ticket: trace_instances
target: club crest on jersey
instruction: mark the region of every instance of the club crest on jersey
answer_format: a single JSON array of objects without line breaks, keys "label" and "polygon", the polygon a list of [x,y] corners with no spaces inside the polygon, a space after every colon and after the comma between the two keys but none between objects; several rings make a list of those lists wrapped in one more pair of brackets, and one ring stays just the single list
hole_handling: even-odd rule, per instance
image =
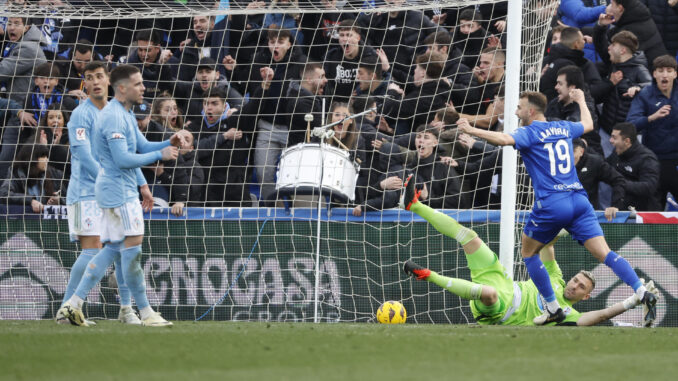
[{"label": "club crest on jersey", "polygon": [[113,133],[111,137],[113,139],[121,139],[125,137],[122,134],[118,133]]}]

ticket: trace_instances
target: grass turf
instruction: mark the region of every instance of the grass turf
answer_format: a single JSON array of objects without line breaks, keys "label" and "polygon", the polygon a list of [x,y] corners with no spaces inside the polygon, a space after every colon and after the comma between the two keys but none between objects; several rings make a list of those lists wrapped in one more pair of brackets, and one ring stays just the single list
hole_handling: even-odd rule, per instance
[{"label": "grass turf", "polygon": [[123,326],[119,323],[105,321],[92,328],[56,325],[52,322],[0,321],[0,379],[41,380],[108,380],[112,379],[139,380],[209,379],[276,380],[399,380],[403,379],[478,380],[675,380],[678,363],[678,330],[665,328],[641,329],[604,327],[584,328],[538,328],[437,325],[411,325],[276,323],[208,322],[204,323],[178,322],[171,328],[150,328]]}]

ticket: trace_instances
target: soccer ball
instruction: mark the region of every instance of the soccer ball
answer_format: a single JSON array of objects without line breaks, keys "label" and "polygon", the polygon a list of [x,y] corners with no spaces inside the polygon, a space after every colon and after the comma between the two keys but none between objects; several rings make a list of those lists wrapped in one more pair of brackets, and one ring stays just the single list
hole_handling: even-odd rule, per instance
[{"label": "soccer ball", "polygon": [[378,321],[383,324],[402,324],[406,322],[407,314],[404,306],[400,302],[396,301],[385,301],[378,309],[376,315]]}]

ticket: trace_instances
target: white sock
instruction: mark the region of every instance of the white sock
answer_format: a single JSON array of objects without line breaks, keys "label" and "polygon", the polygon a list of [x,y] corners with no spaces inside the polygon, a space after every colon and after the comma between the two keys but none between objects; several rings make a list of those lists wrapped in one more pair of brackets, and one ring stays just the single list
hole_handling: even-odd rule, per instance
[{"label": "white sock", "polygon": [[141,319],[143,320],[146,319],[151,316],[155,313],[151,307],[149,306],[145,307],[140,310]]},{"label": "white sock", "polygon": [[555,300],[551,302],[546,302],[546,308],[549,312],[554,313],[560,308],[559,304],[557,300]]},{"label": "white sock", "polygon": [[79,309],[81,309],[84,302],[84,300],[78,296],[77,295],[73,295],[68,301],[71,305]]},{"label": "white sock", "polygon": [[638,297],[638,298],[642,300],[643,297],[646,291],[647,291],[644,285],[643,285],[639,287],[635,292]]},{"label": "white sock", "polygon": [[130,306],[132,305],[121,305],[120,308],[121,310],[125,310],[133,308]]}]

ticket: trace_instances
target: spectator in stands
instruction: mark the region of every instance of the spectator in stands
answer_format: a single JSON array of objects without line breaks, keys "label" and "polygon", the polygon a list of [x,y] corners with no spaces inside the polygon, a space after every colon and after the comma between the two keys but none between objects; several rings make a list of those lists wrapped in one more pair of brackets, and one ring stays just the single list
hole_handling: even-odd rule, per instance
[{"label": "spectator in stands", "polygon": [[51,104],[48,108],[45,114],[40,120],[39,127],[34,136],[28,139],[29,144],[38,144],[47,147],[49,151],[50,165],[62,172],[66,179],[70,178],[70,151],[68,134],[65,127],[68,123],[70,112],[65,111],[57,104]]},{"label": "spectator in stands", "polygon": [[[388,12],[378,13],[361,13],[356,21],[363,29],[366,44],[375,48],[381,56],[381,60],[389,63],[393,72],[399,72],[409,73],[417,53],[415,49],[420,45],[425,36],[436,31],[445,31],[433,22],[422,12],[417,10],[393,10]],[[403,5],[407,0],[384,0],[388,4],[395,8]],[[404,82],[395,75],[395,79]],[[407,74],[403,77],[407,78]]]},{"label": "spectator in stands", "polygon": [[594,102],[586,86],[584,76],[580,69],[573,65],[562,67],[558,72],[557,81],[555,87],[557,97],[551,100],[548,104],[544,114],[548,121],[563,120],[574,122],[581,122],[581,115],[579,106],[570,96],[570,92],[574,89],[581,89],[584,93],[586,103],[592,116],[594,126],[594,130],[581,136],[587,141],[589,147],[589,151],[602,155],[601,139],[598,131],[597,120],[597,114]]},{"label": "spectator in stands", "polygon": [[[624,208],[623,204],[625,191],[624,189],[625,181],[624,177],[612,167],[599,153],[589,152],[587,148],[587,143],[584,139],[578,138],[573,140],[573,147],[574,161],[578,177],[588,196],[590,202],[595,210],[601,210],[602,208],[599,202],[599,183],[602,182],[612,186],[612,194],[611,205],[619,210]],[[613,211],[606,207],[606,216],[610,217]]]},{"label": "spectator in stands", "polygon": [[[559,21],[566,26],[576,27],[581,29],[583,33],[589,36],[592,35],[592,28],[598,20],[600,14],[604,14],[606,7],[604,0],[561,0],[558,12]],[[586,43],[583,49],[585,57],[593,62],[597,62],[595,48],[590,39],[589,43]]]},{"label": "spectator in stands", "polygon": [[436,111],[444,107],[449,99],[450,85],[442,77],[446,57],[440,53],[430,52],[417,56],[413,83],[407,85],[404,90],[394,83],[390,84],[383,108],[383,113],[389,116],[388,125],[395,130],[395,135],[411,133],[415,126],[426,124],[433,119]]},{"label": "spectator in stands", "polygon": [[[204,207],[205,193],[206,186],[205,169],[202,167],[197,159],[193,135],[191,135],[186,140],[184,144],[180,148],[176,166],[176,170],[185,170],[186,176],[182,178],[175,178],[171,181],[173,186],[185,186],[187,189],[187,205]],[[177,214],[178,204],[183,203],[175,200],[175,204],[172,208],[175,215]],[[170,191],[171,195],[180,195],[181,192]],[[188,181],[188,183],[182,183],[182,181]]]},{"label": "spectator in stands", "polygon": [[192,29],[187,39],[183,41],[174,54],[181,62],[178,78],[184,81],[192,81],[195,77],[197,70],[197,66],[201,58],[205,57],[209,57],[218,62],[222,62],[225,57],[229,55],[229,32],[224,23],[219,29],[215,28],[215,15],[207,16],[193,16]]},{"label": "spectator in stands", "polygon": [[[657,57],[666,54],[666,50],[663,43],[660,35],[647,7],[637,0],[611,0],[606,9],[606,13],[600,15],[597,23],[594,29],[593,37],[596,51],[606,65],[611,65],[608,48],[614,35],[622,31],[631,31],[637,38],[640,43],[638,49],[643,51],[650,63]],[[612,23],[614,27],[609,27]]]},{"label": "spectator in stands", "polygon": [[[300,14],[296,13],[290,13],[282,12],[280,13],[266,13],[262,25],[264,29],[269,29],[272,25],[276,25],[281,28],[288,29],[291,34],[291,38],[297,45],[304,45],[304,37],[299,27]],[[269,9],[283,9],[287,8],[290,9],[299,8],[299,4],[298,0],[271,0],[269,7]]]},{"label": "spectator in stands", "polygon": [[559,96],[555,90],[555,86],[559,70],[566,66],[573,65],[580,68],[593,98],[598,101],[604,94],[602,79],[594,63],[584,57],[584,48],[585,44],[584,37],[579,29],[572,27],[567,27],[562,30],[559,43],[551,46],[550,50],[548,55],[544,57],[544,69],[540,81],[540,92],[544,94],[549,101]]},{"label": "spectator in stands", "polygon": [[245,181],[246,165],[248,157],[252,131],[256,125],[255,121],[261,105],[261,99],[269,88],[274,74],[271,68],[262,68],[260,72],[262,80],[261,85],[242,110],[229,112],[226,101],[226,95],[220,88],[211,88],[203,98],[203,119],[201,124],[191,124],[190,127],[197,142],[195,145],[197,149],[196,155],[199,163],[205,170],[207,206],[244,206],[247,190]]},{"label": "spectator in stands", "polygon": [[640,0],[648,9],[662,39],[668,54],[675,57],[678,52],[678,0]]},{"label": "spectator in stands", "polygon": [[470,86],[472,79],[472,71],[469,67],[462,63],[462,52],[452,46],[452,36],[447,32],[436,32],[428,35],[423,42],[427,48],[426,52],[433,51],[445,55],[447,59],[444,66],[443,75],[449,82],[454,89],[466,89]]},{"label": "spectator in stands", "polygon": [[[370,96],[376,99],[383,98],[386,94],[389,82],[389,81],[383,78],[382,68],[378,58],[375,56],[369,56],[359,63],[356,78],[357,85],[354,91],[354,95],[359,96]],[[380,104],[384,102],[381,100]]]},{"label": "spectator in stands", "polygon": [[47,147],[42,145],[24,145],[19,152],[16,159],[12,164],[11,176],[3,181],[0,187],[0,199],[11,205],[21,205],[32,208],[33,213],[41,213],[46,205],[58,205],[64,202],[62,191],[65,193],[66,186],[62,183],[63,173],[49,164]]},{"label": "spectator in stands", "polygon": [[661,170],[659,188],[661,205],[665,205],[667,192],[671,192],[674,197],[678,197],[678,93],[676,80],[678,67],[675,58],[667,55],[659,57],[653,61],[654,68],[653,73],[654,81],[652,85],[645,88],[634,98],[626,120],[635,125],[637,129],[643,136],[643,145],[646,146],[656,154],[660,162]]},{"label": "spectator in stands", "polygon": [[200,121],[202,108],[202,101],[203,95],[213,87],[222,89],[227,95],[227,102],[229,106],[235,109],[242,109],[244,101],[243,97],[226,79],[216,68],[218,64],[211,58],[205,57],[199,62],[195,80],[193,83],[189,101],[187,118],[189,122]]},{"label": "spectator in stands", "polygon": [[370,56],[377,56],[376,51],[370,46],[362,44],[361,30],[356,24],[355,20],[345,20],[340,22],[338,27],[339,37],[339,46],[330,49],[324,61],[326,75],[328,79],[328,85],[326,90],[326,94],[331,97],[333,101],[348,101],[355,87],[358,68],[360,62],[368,60]]},{"label": "spectator in stands", "polygon": [[660,172],[660,166],[656,155],[637,140],[636,128],[632,123],[624,122],[613,126],[610,142],[614,147],[614,152],[605,160],[625,178],[623,209],[632,207],[639,211],[663,211],[659,198],[658,192]]},{"label": "spectator in stands", "polygon": [[56,60],[60,65],[62,75],[60,82],[64,88],[67,94],[80,100],[87,100],[87,95],[84,90],[84,69],[86,65],[94,60],[105,61],[105,59],[101,54],[97,53],[93,50],[93,43],[85,39],[77,40],[76,46],[68,49],[57,56]]},{"label": "spectator in stands", "polygon": [[[344,149],[350,153],[351,159],[360,163],[365,162],[365,158],[366,148],[365,143],[356,125],[355,119],[346,119],[354,113],[347,103],[335,102],[330,107],[326,123],[329,124],[344,121],[333,126],[334,134],[333,138],[328,141],[329,145]],[[363,171],[363,175],[367,176],[367,172]]]},{"label": "spectator in stands", "polygon": [[322,97],[327,81],[322,63],[312,62],[306,64],[302,73],[300,82],[295,81],[291,82],[286,95],[285,112],[289,119],[289,123],[285,123],[289,126],[289,132],[286,146],[292,146],[306,141],[307,122],[305,119],[306,114],[313,114],[313,119],[310,124],[311,129],[319,127],[323,124],[322,117],[323,112],[322,107]]},{"label": "spectator in stands", "polygon": [[162,123],[153,119],[154,115],[152,114],[153,106],[145,101],[142,104],[134,105],[132,110],[136,118],[138,127],[141,132],[149,141],[160,142],[168,139],[175,131],[171,130]]},{"label": "spectator in stands", "polygon": [[300,23],[306,45],[309,46],[308,55],[312,60],[321,61],[325,58],[329,49],[338,44],[339,33],[337,27],[340,22],[348,19],[355,20],[356,16],[353,12],[336,12],[338,0],[322,0],[317,6],[322,9],[328,11],[321,13],[304,13],[301,18]]},{"label": "spectator in stands", "polygon": [[64,90],[62,86],[59,82],[61,75],[59,66],[52,62],[46,62],[34,68],[33,77],[34,87],[27,97],[24,106],[24,110],[31,112],[36,120],[40,120],[46,114],[48,107],[54,104],[69,112],[73,110],[77,105],[75,101],[69,96],[64,94]]},{"label": "spectator in stands", "polygon": [[468,67],[476,67],[478,63],[478,59],[482,51],[486,46],[486,40],[488,33],[482,26],[481,21],[484,19],[481,13],[472,8],[468,8],[460,12],[459,17],[459,24],[453,32],[454,36],[453,41],[453,49],[463,52],[462,63]]},{"label": "spectator in stands", "polygon": [[21,125],[32,126],[37,126],[37,122],[32,113],[27,113],[23,110],[19,104],[14,101],[10,99],[0,97],[0,127],[5,127],[6,125],[17,124],[15,123],[9,123],[10,120],[16,118]]},{"label": "spectator in stands", "polygon": [[38,28],[29,24],[27,18],[17,17],[9,17],[7,23],[5,37],[8,41],[5,45],[0,62],[0,87],[6,89],[9,98],[23,105],[31,87],[31,78],[34,68],[46,62],[41,46],[45,46],[47,43]]},{"label": "spectator in stands", "polygon": [[473,70],[473,79],[468,89],[453,89],[451,93],[451,99],[454,105],[460,105],[458,111],[478,127],[484,125],[486,129],[496,121],[495,116],[494,107],[490,108],[493,103],[503,81],[505,73],[505,62],[506,58],[505,51],[496,48],[488,47],[481,53],[478,65]]},{"label": "spectator in stands", "polygon": [[145,98],[152,99],[157,96],[163,91],[167,91],[171,93],[175,92],[177,74],[179,69],[179,59],[173,56],[170,50],[161,48],[162,38],[160,34],[157,30],[140,30],[135,33],[135,41],[134,46],[130,48],[129,55],[120,61],[135,66],[140,70],[144,81],[145,91]]},{"label": "spectator in stands", "polygon": [[598,125],[609,135],[615,124],[625,121],[633,98],[644,87],[651,84],[652,78],[647,68],[647,61],[642,51],[637,51],[639,41],[631,31],[623,31],[614,35],[608,48],[609,58],[611,63],[609,76],[604,82],[606,86],[605,95],[602,99],[603,105]]},{"label": "spectator in stands", "polygon": [[176,132],[184,128],[184,122],[181,111],[178,107],[176,100],[167,93],[162,93],[160,96],[154,99],[151,110],[151,120],[161,125],[169,131]]}]

